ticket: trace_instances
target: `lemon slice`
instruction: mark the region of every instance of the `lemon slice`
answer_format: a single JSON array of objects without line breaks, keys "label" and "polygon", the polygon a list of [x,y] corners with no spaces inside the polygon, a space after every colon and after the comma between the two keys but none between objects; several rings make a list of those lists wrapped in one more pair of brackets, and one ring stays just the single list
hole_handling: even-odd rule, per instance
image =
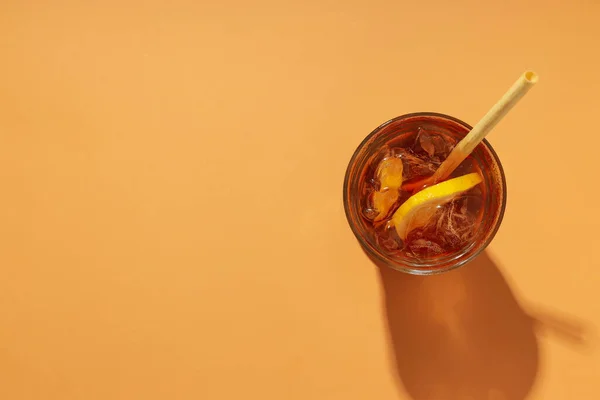
[{"label": "lemon slice", "polygon": [[396,202],[399,196],[398,190],[402,184],[403,178],[403,163],[401,159],[396,157],[390,157],[382,160],[378,166],[376,174],[380,182],[380,187],[379,191],[374,192],[372,199],[373,207],[378,213],[374,220],[379,221],[386,217]]},{"label": "lemon slice", "polygon": [[435,213],[438,207],[451,201],[459,195],[472,188],[483,181],[481,177],[478,173],[471,173],[442,182],[429,187],[413,195],[400,206],[394,214],[390,222],[395,228],[400,238],[404,240],[410,231],[416,228],[426,225],[430,219]]},{"label": "lemon slice", "polygon": [[403,163],[402,159],[395,157],[390,157],[382,160],[379,164],[377,168],[376,174],[380,181],[380,192],[387,188],[388,189],[398,189],[402,185],[403,179]]},{"label": "lemon slice", "polygon": [[387,188],[383,191],[377,191],[373,193],[372,198],[373,207],[378,213],[374,220],[375,221],[380,221],[384,219],[389,213],[391,209],[395,204],[399,196],[398,189],[394,188]]}]

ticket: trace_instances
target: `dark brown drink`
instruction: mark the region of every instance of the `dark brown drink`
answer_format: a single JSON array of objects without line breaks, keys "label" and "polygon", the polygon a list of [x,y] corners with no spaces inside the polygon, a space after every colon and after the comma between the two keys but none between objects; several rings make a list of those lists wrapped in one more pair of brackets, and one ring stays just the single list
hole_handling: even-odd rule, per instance
[{"label": "dark brown drink", "polygon": [[[482,142],[459,166],[445,182],[424,189],[410,184],[432,175],[454,147],[471,129],[467,124],[448,116],[430,113],[421,113],[399,117],[380,126],[366,138],[356,151],[348,167],[344,190],[345,209],[351,227],[368,254],[394,268],[413,273],[422,274],[440,272],[462,265],[488,245],[500,224],[505,204],[505,180],[499,160],[487,141]],[[470,183],[465,186],[464,181],[469,179]]]}]

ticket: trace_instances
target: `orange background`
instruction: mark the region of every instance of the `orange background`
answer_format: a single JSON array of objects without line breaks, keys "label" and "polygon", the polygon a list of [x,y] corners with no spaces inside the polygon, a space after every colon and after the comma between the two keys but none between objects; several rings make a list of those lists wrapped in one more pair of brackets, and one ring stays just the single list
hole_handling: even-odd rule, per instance
[{"label": "orange background", "polygon": [[[509,2],[282,1],[32,1],[3,0],[0,13],[0,399],[299,399],[382,399],[449,400],[592,399],[600,397],[600,356],[597,332],[600,320],[598,172],[600,141],[596,118],[600,109],[600,3],[594,0]],[[342,180],[348,160],[358,143],[378,124],[406,112],[437,110],[474,124],[527,67],[540,74],[540,82],[489,136],[508,175],[508,206],[503,225],[489,250],[471,265],[447,275],[422,279],[376,269],[362,252],[347,225],[342,206]]]}]

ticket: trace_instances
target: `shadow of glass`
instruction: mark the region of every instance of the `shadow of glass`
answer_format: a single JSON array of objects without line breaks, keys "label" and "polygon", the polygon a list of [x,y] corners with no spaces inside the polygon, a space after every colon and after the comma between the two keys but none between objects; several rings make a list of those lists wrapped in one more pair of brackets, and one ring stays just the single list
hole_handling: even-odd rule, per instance
[{"label": "shadow of glass", "polygon": [[444,274],[424,277],[408,275],[383,266],[379,268],[385,295],[385,309],[397,375],[405,389],[414,400],[443,400],[465,399],[521,400],[527,397],[535,381],[539,364],[539,349],[535,332],[536,322],[523,310],[497,267],[485,252],[466,266]]},{"label": "shadow of glass", "polygon": [[596,339],[593,331],[587,326],[577,319],[571,316],[566,316],[556,311],[543,310],[539,307],[536,309],[530,309],[529,312],[534,322],[538,333],[538,337],[548,336],[558,337],[563,342],[571,344],[576,346],[580,349],[586,349],[590,347]]}]

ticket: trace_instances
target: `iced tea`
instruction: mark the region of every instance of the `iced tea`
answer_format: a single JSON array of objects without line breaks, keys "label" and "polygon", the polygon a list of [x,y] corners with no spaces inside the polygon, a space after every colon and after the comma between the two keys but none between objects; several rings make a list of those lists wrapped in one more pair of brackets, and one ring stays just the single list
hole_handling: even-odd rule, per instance
[{"label": "iced tea", "polygon": [[[430,113],[419,113],[396,118],[379,127],[366,138],[356,151],[348,167],[344,190],[345,207],[349,222],[355,234],[368,253],[391,267],[409,272],[426,274],[444,271],[464,264],[484,248],[493,237],[501,221],[505,204],[505,181],[500,162],[489,144],[485,140],[459,166],[448,179],[452,181],[445,186],[453,187],[450,183],[468,177],[478,178],[465,190],[450,190],[443,201],[416,201],[422,188],[411,188],[411,183],[431,176],[446,158],[452,149],[472,128],[463,122],[445,115]],[[397,217],[409,205],[402,206],[409,198],[418,212],[407,213],[404,219]],[[420,197],[429,198],[425,191]]]}]

